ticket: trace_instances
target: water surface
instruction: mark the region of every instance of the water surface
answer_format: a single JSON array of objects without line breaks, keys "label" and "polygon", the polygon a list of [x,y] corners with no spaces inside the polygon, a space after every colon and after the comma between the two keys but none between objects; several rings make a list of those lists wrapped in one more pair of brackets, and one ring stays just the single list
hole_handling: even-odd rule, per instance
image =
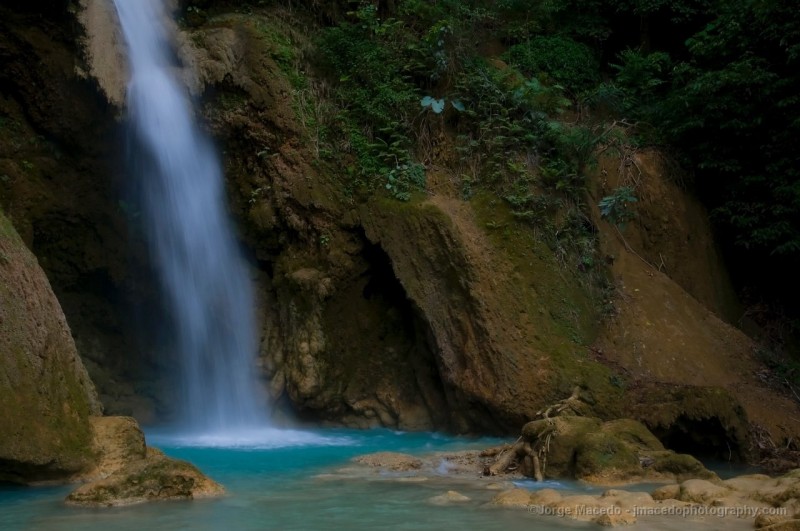
[{"label": "water surface", "polygon": [[[355,531],[381,529],[419,530],[436,529],[446,530],[489,529],[530,530],[598,529],[596,525],[516,510],[489,508],[484,505],[498,492],[486,488],[491,479],[449,479],[444,467],[440,479],[420,483],[399,481],[391,475],[376,475],[371,479],[342,479],[324,475],[347,466],[353,456],[378,451],[393,451],[421,454],[432,452],[482,448],[495,444],[495,440],[470,440],[423,433],[401,433],[389,431],[315,430],[286,432],[285,439],[276,430],[259,442],[227,441],[234,446],[220,446],[218,441],[205,441],[159,433],[148,433],[148,442],[161,447],[171,456],[189,460],[227,488],[229,494],[223,499],[148,503],[124,508],[83,509],[64,506],[63,500],[71,487],[43,488],[0,487],[0,529],[7,530],[169,530],[346,529]],[[640,518],[639,529],[663,529],[679,531],[719,529],[722,522],[713,518],[701,521],[678,518],[651,520]],[[547,487],[578,493],[597,493],[603,490],[571,482],[518,482],[519,486],[532,489]],[[453,506],[436,506],[429,503],[429,498],[453,489],[473,499],[469,503]],[[724,527],[729,530],[752,529],[752,520],[726,521]]]}]

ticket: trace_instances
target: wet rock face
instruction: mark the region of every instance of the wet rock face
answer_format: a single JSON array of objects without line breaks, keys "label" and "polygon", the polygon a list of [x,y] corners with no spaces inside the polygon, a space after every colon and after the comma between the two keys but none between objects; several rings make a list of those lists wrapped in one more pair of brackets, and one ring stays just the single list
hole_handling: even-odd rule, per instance
[{"label": "wet rock face", "polygon": [[0,412],[0,480],[24,483],[62,479],[86,468],[91,462],[89,415],[100,414],[100,407],[94,387],[78,355],[64,316],[47,279],[34,257],[25,246],[7,219],[0,212]]},{"label": "wet rock face", "polygon": [[[137,335],[136,321],[156,315],[142,246],[128,237],[137,213],[122,197],[128,186],[121,171],[123,136],[113,108],[83,61],[82,40],[86,31],[77,19],[79,2],[37,1],[0,4],[0,192],[0,205],[47,275],[67,319],[80,354],[108,412],[134,414],[144,421],[153,419],[155,407],[140,395],[153,384],[141,385],[141,380],[151,379],[151,366],[159,357],[143,335]],[[110,6],[110,2],[97,1],[98,5]]]}]

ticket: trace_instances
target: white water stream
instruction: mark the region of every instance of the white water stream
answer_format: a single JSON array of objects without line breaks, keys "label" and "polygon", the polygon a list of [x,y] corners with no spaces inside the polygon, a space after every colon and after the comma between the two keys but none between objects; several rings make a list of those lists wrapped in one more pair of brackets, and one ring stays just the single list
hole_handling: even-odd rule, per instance
[{"label": "white water stream", "polygon": [[138,186],[142,191],[142,219],[153,259],[158,271],[165,300],[175,322],[176,343],[180,360],[180,428],[187,433],[213,435],[234,440],[241,437],[248,438],[267,428],[264,401],[259,395],[255,374],[256,336],[254,321],[254,299],[246,265],[235,240],[225,207],[223,177],[215,149],[196,124],[186,89],[177,77],[173,57],[171,28],[164,0],[114,0],[128,50],[130,74],[127,103],[131,128],[134,139]]}]

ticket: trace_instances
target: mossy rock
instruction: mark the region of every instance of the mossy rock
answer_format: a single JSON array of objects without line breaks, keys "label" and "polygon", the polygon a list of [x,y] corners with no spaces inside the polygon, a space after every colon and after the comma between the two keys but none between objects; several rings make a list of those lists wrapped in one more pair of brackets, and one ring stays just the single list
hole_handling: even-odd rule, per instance
[{"label": "mossy rock", "polygon": [[640,422],[630,419],[620,419],[603,423],[599,419],[576,416],[562,416],[527,423],[522,429],[522,436],[538,452],[542,447],[547,447],[545,476],[553,478],[562,477],[572,477],[600,483],[613,483],[663,479],[668,478],[682,480],[688,478],[717,479],[717,475],[707,470],[695,457],[666,450],[660,441]]},{"label": "mossy rock", "polygon": [[620,479],[645,476],[652,472],[676,477],[678,479],[692,478],[715,479],[716,475],[705,468],[700,461],[688,454],[679,454],[665,449],[660,441],[640,422],[630,419],[618,419],[603,424],[599,432],[586,435],[581,446],[577,449],[576,468],[576,477],[602,477],[615,476]]},{"label": "mossy rock", "polygon": [[73,491],[66,499],[66,503],[70,505],[97,507],[105,507],[129,505],[158,500],[182,500],[220,496],[224,493],[224,488],[204,475],[193,465],[187,462],[166,457],[160,450],[148,447],[146,458],[134,461],[105,479],[86,484]]},{"label": "mossy rock", "polygon": [[546,437],[550,436],[545,473],[547,477],[561,477],[574,475],[575,469],[575,457],[577,449],[590,434],[598,431],[603,423],[598,419],[589,417],[566,416],[532,421],[523,426],[522,435],[525,440],[534,444],[538,441],[543,441]]},{"label": "mossy rock", "polygon": [[631,419],[617,419],[603,424],[602,428],[602,432],[618,439],[628,445],[640,451],[660,451],[664,450],[664,446],[658,439],[645,425],[638,421]]},{"label": "mossy rock", "polygon": [[680,454],[667,450],[660,452],[654,452],[646,455],[655,460],[651,466],[652,470],[661,473],[675,475],[678,481],[688,478],[713,479],[717,479],[717,475],[705,468],[703,464],[693,456],[686,454]]},{"label": "mossy rock", "polygon": [[610,475],[625,477],[639,475],[642,467],[635,447],[619,438],[614,433],[604,432],[597,432],[585,435],[580,444],[576,449],[575,474],[576,478],[595,477],[604,477]]}]

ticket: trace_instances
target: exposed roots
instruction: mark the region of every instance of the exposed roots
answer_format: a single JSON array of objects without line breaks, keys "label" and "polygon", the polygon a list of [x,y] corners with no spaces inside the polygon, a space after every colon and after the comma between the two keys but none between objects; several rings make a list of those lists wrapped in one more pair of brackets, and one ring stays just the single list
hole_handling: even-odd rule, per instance
[{"label": "exposed roots", "polygon": [[775,443],[766,429],[762,426],[755,423],[751,425],[750,451],[759,458],[758,465],[763,468],[766,472],[773,474],[780,474],[800,467],[800,453],[794,440],[789,440],[786,445],[780,446]]},{"label": "exposed roots", "polygon": [[545,408],[537,412],[536,417],[546,419],[550,418],[551,413],[555,412],[555,416],[561,415],[563,413],[581,416],[582,412],[583,404],[580,400],[580,387],[575,387],[570,397],[567,398]]},{"label": "exposed roots", "polygon": [[[534,444],[526,441],[521,437],[512,445],[508,446],[497,454],[495,461],[488,470],[491,475],[496,475],[515,471],[521,469],[522,474],[529,477],[533,477],[538,481],[542,481],[546,472],[547,458],[550,448],[550,442],[555,430],[555,423],[552,428],[544,437],[540,437]],[[546,407],[537,412],[535,420],[542,419],[548,420],[552,423],[552,418],[562,415],[571,415],[582,416],[586,406],[580,399],[580,387],[575,387],[571,395],[567,398]]]}]

